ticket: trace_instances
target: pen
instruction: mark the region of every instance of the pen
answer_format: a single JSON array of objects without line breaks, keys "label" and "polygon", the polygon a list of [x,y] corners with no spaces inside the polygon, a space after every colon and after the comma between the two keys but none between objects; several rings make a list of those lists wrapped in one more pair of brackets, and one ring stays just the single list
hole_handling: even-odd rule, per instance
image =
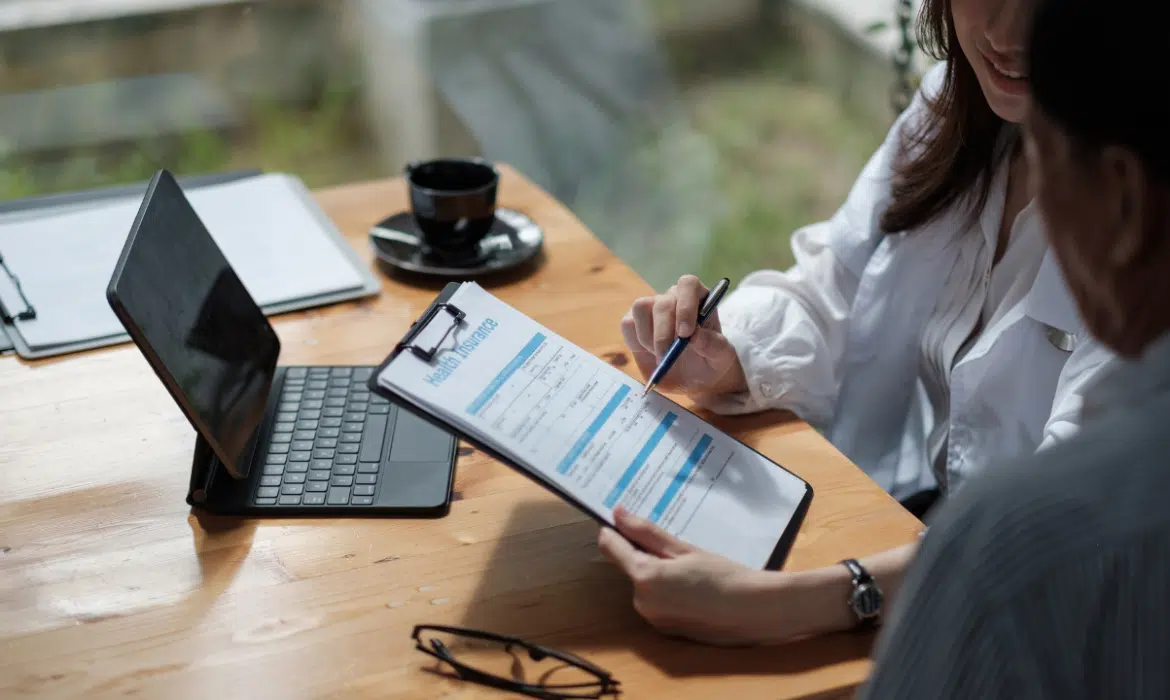
[{"label": "pen", "polygon": [[723,278],[701,299],[695,329],[690,336],[676,338],[648,380],[641,397],[644,397],[654,388],[670,369],[678,358],[682,355],[690,341],[717,307],[722,298],[728,289],[730,284],[728,278]]}]

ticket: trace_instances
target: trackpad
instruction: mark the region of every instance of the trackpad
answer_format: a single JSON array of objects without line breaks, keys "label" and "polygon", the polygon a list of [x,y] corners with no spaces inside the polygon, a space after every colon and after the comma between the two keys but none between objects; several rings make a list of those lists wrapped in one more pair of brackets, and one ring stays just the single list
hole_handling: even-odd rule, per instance
[{"label": "trackpad", "polygon": [[405,410],[400,409],[395,411],[396,419],[389,458],[390,462],[421,462],[450,460],[453,438],[450,434],[417,417]]}]

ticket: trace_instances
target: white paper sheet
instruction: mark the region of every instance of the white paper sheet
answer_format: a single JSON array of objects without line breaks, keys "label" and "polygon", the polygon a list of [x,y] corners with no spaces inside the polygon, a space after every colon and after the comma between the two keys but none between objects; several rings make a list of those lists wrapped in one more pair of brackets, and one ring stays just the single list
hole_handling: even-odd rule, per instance
[{"label": "white paper sheet", "polygon": [[[657,393],[640,399],[641,385],[620,371],[546,329],[474,284],[464,284],[449,302],[467,314],[455,333],[446,337],[432,365],[408,352],[401,353],[378,377],[379,385],[406,395],[561,487],[610,524],[617,504],[651,520],[683,540],[755,568],[764,568],[805,494],[806,483]],[[434,346],[454,319],[441,313],[413,341],[424,348]]]}]

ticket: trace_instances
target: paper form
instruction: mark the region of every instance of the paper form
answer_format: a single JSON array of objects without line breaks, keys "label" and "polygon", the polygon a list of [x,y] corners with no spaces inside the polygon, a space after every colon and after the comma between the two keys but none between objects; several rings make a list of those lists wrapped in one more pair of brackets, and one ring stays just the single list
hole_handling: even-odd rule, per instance
[{"label": "paper form", "polygon": [[[805,494],[804,482],[657,393],[640,399],[642,386],[624,373],[556,335],[473,284],[464,284],[449,301],[467,316],[443,342],[432,364],[404,351],[378,377],[379,384],[406,395],[567,491],[608,523],[617,504],[651,520],[683,540],[755,568],[764,567]],[[422,347],[434,347],[454,320],[441,312],[413,342]]]}]

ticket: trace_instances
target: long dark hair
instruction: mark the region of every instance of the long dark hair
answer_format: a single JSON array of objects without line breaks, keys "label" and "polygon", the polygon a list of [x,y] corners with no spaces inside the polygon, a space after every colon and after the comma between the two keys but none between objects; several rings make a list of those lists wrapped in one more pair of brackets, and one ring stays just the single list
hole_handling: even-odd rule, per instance
[{"label": "long dark hair", "polygon": [[880,226],[887,233],[903,232],[924,225],[955,206],[968,206],[972,216],[987,203],[995,167],[1003,154],[999,148],[1001,137],[1010,126],[993,112],[982,91],[975,73],[960,47],[951,16],[951,0],[926,0],[917,21],[919,41],[926,54],[947,64],[944,84],[939,92],[928,100],[925,120],[909,127],[903,135],[892,184],[892,202],[881,217]]}]

